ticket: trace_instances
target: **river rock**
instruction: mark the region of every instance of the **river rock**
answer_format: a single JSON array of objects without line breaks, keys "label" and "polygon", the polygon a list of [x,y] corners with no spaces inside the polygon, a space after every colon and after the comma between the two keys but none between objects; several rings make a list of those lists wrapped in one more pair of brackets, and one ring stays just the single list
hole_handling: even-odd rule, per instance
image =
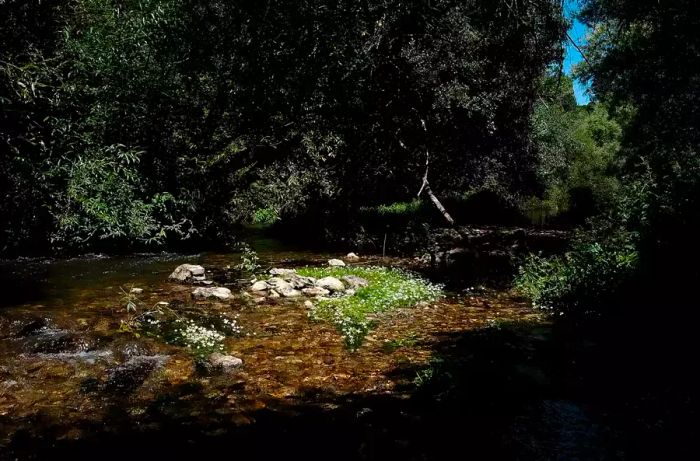
[{"label": "river rock", "polygon": [[274,268],[269,271],[270,275],[277,277],[283,276],[287,276],[292,274],[296,274],[296,270],[292,269]]},{"label": "river rock", "polygon": [[350,288],[355,290],[359,288],[366,287],[370,284],[366,279],[353,275],[348,275],[341,278],[342,281]]},{"label": "river rock", "polygon": [[295,275],[287,280],[296,289],[301,289],[315,286],[316,279],[312,277],[308,277]]},{"label": "river rock", "polygon": [[233,356],[227,355],[221,353],[215,352],[210,355],[208,359],[210,365],[215,369],[217,369],[227,373],[234,371],[238,369],[243,365],[243,361],[239,358]]},{"label": "river rock", "polygon": [[333,292],[341,292],[345,290],[345,287],[342,281],[334,277],[325,277],[316,281],[316,286]]},{"label": "river rock", "polygon": [[304,295],[309,296],[325,296],[331,293],[327,289],[320,287],[311,287],[309,288],[305,288],[301,290]]},{"label": "river rock", "polygon": [[169,279],[178,281],[182,282],[199,281],[205,281],[205,270],[202,266],[189,264],[182,264],[176,268],[174,272],[169,276]]},{"label": "river rock", "polygon": [[332,267],[342,267],[346,266],[345,262],[339,259],[331,259],[328,261],[328,265]]},{"label": "river rock", "polygon": [[356,261],[360,259],[358,255],[352,252],[346,255],[346,259],[350,261]]},{"label": "river rock", "polygon": [[287,297],[296,297],[301,296],[301,292],[295,289],[292,284],[278,277],[274,277],[268,280],[268,284],[277,292],[282,296]]},{"label": "river rock", "polygon": [[308,309],[312,309],[314,306],[312,302],[308,300],[304,302],[304,306]]},{"label": "river rock", "polygon": [[278,292],[274,290],[270,290],[268,295],[270,299],[279,299],[281,296]]},{"label": "river rock", "polygon": [[130,293],[133,294],[142,294],[144,290],[142,288],[138,288],[134,287],[135,288],[131,288]]},{"label": "river rock", "polygon": [[208,298],[215,297],[219,299],[224,300],[228,299],[232,297],[232,293],[228,288],[218,287],[201,287],[196,289],[192,293],[192,295],[197,298]]},{"label": "river rock", "polygon": [[161,367],[168,358],[164,356],[137,356],[132,358],[125,363],[114,368],[108,371],[108,376],[105,385],[105,390],[112,393],[119,394],[129,394],[142,385],[155,369]]},{"label": "river rock", "polygon": [[267,282],[263,281],[257,281],[251,286],[251,290],[254,291],[263,291],[267,290],[271,287],[270,286]]}]

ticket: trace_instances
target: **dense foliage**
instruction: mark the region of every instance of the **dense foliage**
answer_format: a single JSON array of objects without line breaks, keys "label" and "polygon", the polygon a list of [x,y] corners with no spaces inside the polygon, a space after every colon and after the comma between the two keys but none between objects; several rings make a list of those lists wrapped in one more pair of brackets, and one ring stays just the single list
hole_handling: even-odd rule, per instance
[{"label": "dense foliage", "polygon": [[623,129],[620,152],[616,156],[616,174],[624,185],[610,206],[602,208],[600,219],[594,220],[583,235],[588,244],[576,245],[565,257],[552,260],[533,258],[524,265],[517,283],[540,304],[581,311],[593,309],[601,313],[625,306],[635,310],[670,302],[680,306],[694,303],[691,290],[700,278],[696,262],[700,254],[697,237],[700,226],[700,144],[698,95],[700,91],[699,59],[700,37],[697,32],[700,21],[700,4],[691,0],[681,0],[665,2],[621,0],[586,0],[580,17],[593,29],[585,50],[588,59],[578,69],[579,75],[592,83],[596,96],[611,112]]},{"label": "dense foliage", "polygon": [[9,0],[0,4],[0,100],[3,120],[0,130],[2,215],[0,250],[8,253],[39,249],[75,249],[173,243],[188,238],[229,239],[233,225],[248,222],[270,223],[305,212],[346,216],[363,206],[412,199],[419,189],[429,151],[432,189],[439,194],[493,183],[510,190],[526,186],[534,175],[533,151],[529,147],[529,122],[540,76],[547,65],[559,56],[564,25],[559,1],[512,2],[475,0],[326,2],[322,0],[250,2],[182,0]]}]

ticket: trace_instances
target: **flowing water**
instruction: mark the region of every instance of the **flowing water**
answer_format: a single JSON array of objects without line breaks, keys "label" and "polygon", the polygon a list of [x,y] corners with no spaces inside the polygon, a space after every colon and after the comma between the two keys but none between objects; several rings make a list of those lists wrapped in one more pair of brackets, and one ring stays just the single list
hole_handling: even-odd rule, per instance
[{"label": "flowing water", "polygon": [[[440,458],[462,442],[470,443],[472,454],[490,450],[489,458],[548,459],[604,459],[605,432],[590,420],[583,407],[560,397],[547,354],[550,325],[541,315],[509,292],[456,287],[440,302],[387,314],[357,352],[349,352],[333,325],[311,322],[302,301],[270,300],[258,304],[240,290],[247,283],[228,267],[237,262],[238,255],[209,253],[185,255],[163,253],[118,257],[90,256],[69,260],[24,260],[0,263],[0,458],[27,459],[69,454],[72,458],[180,457],[211,453],[252,453],[255,458],[303,453],[307,458],[371,459],[382,456],[410,459]],[[242,331],[225,339],[225,353],[242,358],[244,366],[231,374],[202,369],[195,353],[155,337],[118,331],[127,314],[123,297],[133,287],[141,288],[139,306],[155,306],[166,301],[172,310],[235,319]],[[169,282],[167,277],[179,263],[203,264],[219,284],[233,289],[234,299],[218,302],[192,300],[192,287]],[[288,250],[272,241],[258,240],[252,243],[266,265],[284,267],[324,263],[332,255]],[[399,265],[420,271],[420,263],[412,260],[365,258],[356,264]]]}]

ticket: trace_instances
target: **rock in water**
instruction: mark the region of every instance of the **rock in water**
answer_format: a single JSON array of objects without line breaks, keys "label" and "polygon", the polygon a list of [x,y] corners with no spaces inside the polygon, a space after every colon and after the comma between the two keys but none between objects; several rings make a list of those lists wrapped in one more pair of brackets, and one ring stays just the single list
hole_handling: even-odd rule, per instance
[{"label": "rock in water", "polygon": [[285,297],[296,297],[301,296],[301,292],[295,289],[292,284],[280,278],[275,277],[268,280],[268,284],[273,287],[274,291]]},{"label": "rock in water", "polygon": [[162,356],[137,356],[130,359],[125,363],[114,368],[108,371],[108,376],[104,387],[106,391],[117,394],[128,394],[132,392],[142,385],[155,369],[163,365],[167,358]]},{"label": "rock in water", "polygon": [[170,280],[174,280],[182,282],[199,281],[205,281],[205,270],[202,266],[189,264],[183,264],[178,266],[175,270],[169,277]]},{"label": "rock in water", "polygon": [[360,259],[358,255],[352,252],[346,255],[346,259],[350,261],[356,261]]},{"label": "rock in water", "polygon": [[349,275],[342,277],[342,281],[351,289],[356,289],[369,286],[369,282],[365,279],[358,276],[352,275]]},{"label": "rock in water", "polygon": [[345,287],[342,281],[334,277],[325,277],[316,281],[316,286],[333,292],[341,292],[345,291]]},{"label": "rock in water", "polygon": [[328,261],[328,265],[332,267],[343,267],[347,265],[342,261],[343,260],[338,259],[332,259]]},{"label": "rock in water", "polygon": [[263,281],[257,281],[251,286],[251,290],[254,291],[263,291],[267,290],[271,287],[270,286],[267,282]]},{"label": "rock in water", "polygon": [[217,352],[213,353],[209,356],[209,362],[212,367],[227,373],[234,371],[241,367],[243,365],[243,361],[239,358],[233,356],[222,354]]},{"label": "rock in water", "polygon": [[208,298],[215,297],[219,299],[224,300],[228,299],[232,297],[232,293],[228,288],[218,287],[201,287],[196,289],[192,293],[192,295],[197,298]]},{"label": "rock in water", "polygon": [[311,288],[306,288],[302,289],[302,293],[305,295],[310,296],[325,296],[329,294],[331,293],[327,290],[327,289],[319,287],[309,287]]}]

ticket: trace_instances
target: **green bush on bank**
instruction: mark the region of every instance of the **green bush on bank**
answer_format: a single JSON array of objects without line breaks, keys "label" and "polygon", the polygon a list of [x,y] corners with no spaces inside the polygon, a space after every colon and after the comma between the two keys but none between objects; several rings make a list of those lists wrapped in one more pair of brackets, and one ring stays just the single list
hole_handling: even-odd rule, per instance
[{"label": "green bush on bank", "polygon": [[534,307],[547,310],[560,315],[577,315],[600,314],[608,312],[619,299],[622,286],[634,276],[638,263],[638,253],[629,235],[602,243],[581,241],[575,243],[571,250],[562,256],[546,258],[535,255],[528,256],[520,268],[514,284],[517,289],[532,300]]}]

